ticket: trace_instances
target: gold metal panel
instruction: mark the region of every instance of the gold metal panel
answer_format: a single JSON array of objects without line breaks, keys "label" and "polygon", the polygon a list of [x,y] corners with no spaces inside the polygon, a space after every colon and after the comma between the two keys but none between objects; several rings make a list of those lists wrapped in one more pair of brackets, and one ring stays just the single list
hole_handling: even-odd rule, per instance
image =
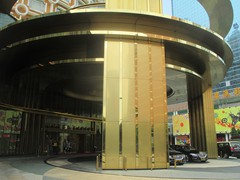
[{"label": "gold metal panel", "polygon": [[150,57],[149,53],[148,44],[142,44],[138,43],[137,45],[138,59],[138,67],[137,65],[138,71],[138,80],[149,80],[149,55]]},{"label": "gold metal panel", "polygon": [[119,123],[117,122],[106,122],[105,142],[105,162],[103,162],[103,169],[119,169],[119,148]]},{"label": "gold metal panel", "polygon": [[115,9],[119,8],[121,3],[121,1],[105,0],[106,6],[106,8]]},{"label": "gold metal panel", "polygon": [[135,51],[134,45],[134,41],[132,40],[127,40],[129,41],[122,42],[122,68],[122,78],[123,78],[122,83],[123,84],[122,89],[122,94],[123,110],[122,114],[123,118],[123,121],[127,121],[134,122],[135,118],[135,78],[135,71],[134,56],[135,54],[134,49]]},{"label": "gold metal panel", "polygon": [[128,169],[132,169],[136,168],[136,139],[135,126],[136,126],[134,122],[123,122],[122,125],[122,135],[123,133],[122,140],[122,154],[123,158],[126,158],[126,163],[124,167],[125,167]]},{"label": "gold metal panel", "polygon": [[[106,78],[105,80],[107,85],[106,89],[104,89],[104,93],[106,93],[105,97],[106,97],[105,101],[104,105],[105,104],[107,108],[106,108],[106,119],[105,119],[107,122],[112,121],[119,121],[119,79],[110,78]],[[110,108],[107,107],[112,107]]]},{"label": "gold metal panel", "polygon": [[139,160],[137,166],[137,167],[141,169],[142,168],[147,168],[148,162],[148,158],[152,157],[151,142],[151,126],[149,122],[139,122],[138,126],[139,126],[138,134],[139,142],[138,146],[139,152]]},{"label": "gold metal panel", "polygon": [[204,117],[203,102],[202,95],[196,96],[201,92],[198,92],[201,87],[201,83],[195,80],[194,78],[188,77],[188,99],[189,115],[189,119],[191,139],[191,144],[192,146],[197,148],[202,151],[206,151],[206,134],[205,130]]},{"label": "gold metal panel", "polygon": [[152,107],[154,111],[154,123],[160,122],[162,123],[167,121],[167,117],[166,115],[167,109],[166,80],[165,60],[165,51],[163,46],[155,45],[155,44],[151,46],[152,65],[151,64],[152,68],[151,67],[152,73],[152,80],[153,78],[152,85],[152,94],[153,98]]},{"label": "gold metal panel", "polygon": [[122,1],[116,0],[118,1],[114,0],[106,0],[106,8],[113,9],[128,9],[132,10],[135,9],[136,0],[120,0]]},{"label": "gold metal panel", "polygon": [[134,47],[134,42],[133,40],[129,40],[126,42],[122,42],[122,54],[122,65],[124,68],[122,69],[123,75],[123,79],[134,79],[135,77],[135,71],[134,66],[135,68],[134,59],[134,54],[135,56]]},{"label": "gold metal panel", "polygon": [[[166,122],[167,117],[166,114],[167,109],[166,98],[166,81],[164,73],[165,66],[164,51],[161,44],[152,44],[147,41],[137,41],[122,39],[118,41],[108,38],[105,47],[105,55],[106,53],[104,68],[104,104],[106,125],[105,150],[103,168],[116,169],[114,168],[125,169],[160,168],[167,168],[166,157],[157,157],[161,154],[167,154],[166,149],[167,138],[166,133],[167,129]],[[114,125],[114,133],[107,129]],[[154,153],[156,153],[156,163],[154,166]],[[114,137],[109,136],[112,132]],[[115,143],[113,148],[111,144]],[[115,71],[113,74],[111,71]],[[155,128],[155,123],[157,124]]]},{"label": "gold metal panel", "polygon": [[113,9],[127,9],[140,11],[153,12],[158,13],[162,13],[162,4],[161,0],[120,0],[106,0],[106,8]]},{"label": "gold metal panel", "polygon": [[217,158],[218,156],[217,147],[216,132],[214,116],[214,109],[212,93],[212,87],[209,87],[209,89],[203,93],[203,97],[204,113],[204,120],[205,124],[206,140],[207,150],[209,158]]},{"label": "gold metal panel", "polygon": [[112,41],[108,41],[108,47],[112,47],[106,52],[106,55],[107,61],[105,61],[106,65],[105,65],[107,72],[107,77],[110,78],[119,78],[120,72],[119,68],[120,64],[119,56],[120,58],[120,43]]},{"label": "gold metal panel", "polygon": [[160,99],[160,97],[158,101],[158,99],[154,99],[153,103],[154,115],[154,123],[166,123],[167,121],[167,108],[164,104],[160,104],[160,103],[164,103],[164,99]]},{"label": "gold metal panel", "polygon": [[141,122],[146,122],[150,121],[150,83],[149,79],[150,77],[149,66],[149,61],[151,54],[150,55],[148,44],[142,44],[138,43],[137,46],[137,59],[138,57],[137,66],[137,70],[138,76],[137,78],[138,82],[137,86],[138,90],[138,121]]},{"label": "gold metal panel", "polygon": [[124,9],[134,9],[134,0],[121,0],[121,8]]},{"label": "gold metal panel", "polygon": [[119,42],[109,41],[105,43],[105,49],[104,72],[104,80],[103,103],[103,115],[105,122],[105,135],[103,139],[103,144],[105,145],[103,151],[104,152],[103,156],[104,158],[102,162],[102,169],[120,169],[119,151],[121,150],[120,137],[121,128],[120,124],[121,106],[121,102],[119,97],[120,93],[120,85],[121,87],[120,78],[120,72],[119,68],[120,64],[120,46]]},{"label": "gold metal panel", "polygon": [[149,85],[149,80],[139,80],[138,83],[138,115],[138,121],[141,122],[149,122],[150,120],[150,102]]},{"label": "gold metal panel", "polygon": [[136,6],[136,10],[141,11],[148,11],[148,0],[137,0]]},{"label": "gold metal panel", "polygon": [[125,122],[134,122],[135,118],[135,88],[134,79],[123,79],[123,91],[122,108],[122,121]]},{"label": "gold metal panel", "polygon": [[151,12],[162,13],[162,0],[158,0],[152,1],[154,0],[148,0],[149,6],[149,11]]},{"label": "gold metal panel", "polygon": [[154,164],[154,168],[167,168],[167,164],[168,148],[167,150],[168,140],[167,142],[168,138],[168,128],[167,123],[154,123],[154,160],[155,160]]},{"label": "gold metal panel", "polygon": [[167,160],[168,152],[167,148],[168,140],[168,134],[167,129],[168,131],[167,120],[167,106],[166,85],[166,81],[165,58],[165,53],[164,46],[162,46],[158,44],[152,44],[151,47],[151,69],[152,73],[151,74],[152,79],[151,88],[153,101],[151,104],[154,127],[154,137],[153,141],[154,145],[154,168],[166,168],[168,167]]},{"label": "gold metal panel", "polygon": [[151,55],[153,60],[152,61],[152,75],[154,80],[163,81],[165,81],[166,77],[165,60],[165,56],[164,52],[165,50],[163,46],[156,45],[152,45],[151,48]]}]

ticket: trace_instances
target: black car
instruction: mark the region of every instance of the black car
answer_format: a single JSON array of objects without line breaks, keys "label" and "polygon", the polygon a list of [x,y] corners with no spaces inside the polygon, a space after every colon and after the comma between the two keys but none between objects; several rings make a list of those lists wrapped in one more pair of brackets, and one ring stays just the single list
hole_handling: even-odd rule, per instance
[{"label": "black car", "polygon": [[240,158],[240,141],[231,141],[227,142],[219,142],[217,143],[218,151],[218,155],[223,158],[229,158],[229,156],[231,156],[235,157]]},{"label": "black car", "polygon": [[179,151],[185,154],[187,158],[187,161],[195,161],[206,162],[208,159],[208,154],[206,152],[202,152],[197,149],[192,147],[188,145],[171,145],[171,148],[175,150]]},{"label": "black car", "polygon": [[186,163],[186,158],[185,154],[184,154],[181,152],[175,150],[171,148],[169,148],[169,161],[170,165],[174,165],[176,160],[176,165],[181,165],[185,163]]}]

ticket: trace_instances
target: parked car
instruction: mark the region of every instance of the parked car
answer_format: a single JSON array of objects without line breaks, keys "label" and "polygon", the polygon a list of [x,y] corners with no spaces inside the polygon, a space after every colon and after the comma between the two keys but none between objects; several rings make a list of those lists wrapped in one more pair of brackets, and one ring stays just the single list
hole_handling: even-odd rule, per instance
[{"label": "parked car", "polygon": [[176,165],[181,165],[185,163],[186,163],[186,158],[185,154],[184,154],[181,152],[175,150],[171,148],[169,148],[169,161],[170,165],[174,165],[175,160],[176,161]]},{"label": "parked car", "polygon": [[200,151],[197,149],[188,145],[171,145],[171,148],[175,150],[179,151],[185,154],[187,158],[187,161],[195,161],[206,162],[208,159],[208,154],[205,152]]},{"label": "parked car", "polygon": [[218,155],[223,158],[229,158],[229,156],[231,156],[235,157],[240,158],[240,141],[230,141],[228,142],[217,142],[218,151]]}]

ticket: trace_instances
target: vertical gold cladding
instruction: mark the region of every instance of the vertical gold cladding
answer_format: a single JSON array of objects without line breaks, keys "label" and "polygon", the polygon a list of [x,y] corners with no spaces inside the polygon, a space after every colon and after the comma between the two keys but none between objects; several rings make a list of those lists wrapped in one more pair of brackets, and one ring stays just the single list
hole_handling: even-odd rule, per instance
[{"label": "vertical gold cladding", "polygon": [[[103,169],[124,169],[167,168],[167,116],[166,85],[165,64],[164,49],[162,44],[157,43],[126,40],[117,39],[119,40],[106,39],[105,48],[106,49],[104,67],[104,101],[103,103],[105,111],[104,117],[106,124],[105,143],[105,163],[103,163]],[[153,157],[155,158],[155,162],[152,161]]]},{"label": "vertical gold cladding", "polygon": [[160,0],[106,0],[106,8],[111,9],[125,9],[141,11],[151,12],[160,13],[161,15],[162,11],[162,1]]},{"label": "vertical gold cladding", "polygon": [[204,116],[203,97],[199,91],[202,87],[201,80],[196,78],[192,76],[187,76],[187,82],[188,90],[187,88],[188,94],[188,99],[189,115],[189,119],[191,138],[191,145],[196,148],[197,148],[202,151],[206,151],[206,140],[205,125]]},{"label": "vertical gold cladding", "polygon": [[118,42],[106,42],[104,47],[108,49],[105,51],[104,72],[104,88],[103,97],[104,95],[103,104],[103,108],[104,110],[103,117],[105,120],[105,139],[103,139],[105,146],[105,161],[102,165],[103,169],[119,169],[119,132],[119,98],[120,72],[119,65],[120,67],[119,59],[120,55],[119,48],[120,46]]},{"label": "vertical gold cladding", "polygon": [[[123,112],[122,113],[123,104],[123,97],[122,99],[123,95],[123,71],[122,73],[123,67],[123,52],[122,47],[123,49],[123,44],[122,42],[118,42],[120,43],[119,46],[119,70],[120,68],[119,73],[119,152],[121,156],[122,154],[122,137],[123,131],[122,133],[123,129],[122,124],[123,116],[122,118]],[[124,165],[125,169],[126,168],[125,166],[127,165]]]},{"label": "vertical gold cladding", "polygon": [[[153,152],[152,148],[154,148],[154,168],[167,168],[167,161],[166,156],[162,156],[163,154],[167,155],[167,150],[166,146],[167,142],[167,116],[166,85],[166,81],[165,62],[164,49],[163,45],[150,42],[148,44],[144,44],[138,43],[138,104],[139,144],[139,168],[143,168],[147,164],[146,159],[153,157],[152,152]],[[151,134],[151,129],[153,126],[153,137]]]},{"label": "vertical gold cladding", "polygon": [[138,146],[139,156],[139,168],[149,168],[148,165],[148,160],[151,156],[152,158],[151,141],[151,130],[150,109],[150,91],[149,84],[150,86],[149,69],[149,43],[143,44],[139,42],[138,42],[137,46],[137,50],[138,54],[137,53],[138,61],[137,67],[138,69],[138,80],[137,78],[138,84],[137,83],[138,93],[138,136],[139,142]]},{"label": "vertical gold cladding", "polygon": [[138,116],[139,118],[138,113],[138,50],[137,46],[138,48],[137,42],[134,42],[134,51],[133,49],[134,53],[134,83],[135,87],[133,88],[135,88],[134,95],[135,99],[134,101],[135,113],[135,117],[134,122],[135,120],[135,127],[136,125],[135,129],[136,135],[135,133],[136,142],[136,146],[135,144],[136,150],[136,167],[139,167],[139,141],[138,134],[139,136],[138,131],[139,133],[138,128]]},{"label": "vertical gold cladding", "polygon": [[207,150],[209,158],[216,158],[218,157],[217,146],[216,135],[216,131],[214,117],[214,109],[212,93],[212,87],[209,87],[203,94],[204,113],[205,126],[206,136],[206,140]]},{"label": "vertical gold cladding", "polygon": [[[153,92],[152,97],[153,95],[153,108],[154,130],[154,153],[155,165],[153,166],[157,167],[166,168],[168,148],[167,147],[168,141],[167,108],[167,104],[166,83],[166,78],[165,57],[165,50],[163,45],[160,47],[153,45],[152,48],[152,64]],[[159,57],[162,60],[158,60]]]},{"label": "vertical gold cladding", "polygon": [[122,141],[122,156],[127,158],[127,167],[128,169],[132,169],[136,167],[136,134],[135,109],[136,92],[135,85],[135,63],[134,59],[135,55],[135,46],[134,41],[129,41],[127,42],[122,42],[122,71],[123,85],[122,89],[123,101],[123,108],[122,115],[123,119],[122,124],[123,124],[122,133],[123,136]]}]

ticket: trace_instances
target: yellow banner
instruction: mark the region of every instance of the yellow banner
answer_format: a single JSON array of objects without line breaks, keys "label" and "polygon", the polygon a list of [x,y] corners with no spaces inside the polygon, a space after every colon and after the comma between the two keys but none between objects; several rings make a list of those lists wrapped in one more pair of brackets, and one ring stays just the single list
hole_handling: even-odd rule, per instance
[{"label": "yellow banner", "polygon": [[219,133],[230,133],[233,127],[236,130],[240,130],[240,107],[230,107],[228,108],[214,110],[215,121],[216,125],[216,132]]},{"label": "yellow banner", "polygon": [[173,135],[189,135],[190,132],[189,127],[189,118],[188,114],[182,114],[184,115],[180,115],[172,116],[173,128]]},{"label": "yellow banner", "polygon": [[[235,130],[240,130],[240,106],[236,107],[232,107],[221,109],[214,110],[215,122],[216,129],[216,133],[231,133],[232,129],[235,128]],[[184,114],[182,115],[178,115],[172,116],[173,128],[173,135],[189,135],[190,132],[189,127],[189,118],[188,114]]]}]

